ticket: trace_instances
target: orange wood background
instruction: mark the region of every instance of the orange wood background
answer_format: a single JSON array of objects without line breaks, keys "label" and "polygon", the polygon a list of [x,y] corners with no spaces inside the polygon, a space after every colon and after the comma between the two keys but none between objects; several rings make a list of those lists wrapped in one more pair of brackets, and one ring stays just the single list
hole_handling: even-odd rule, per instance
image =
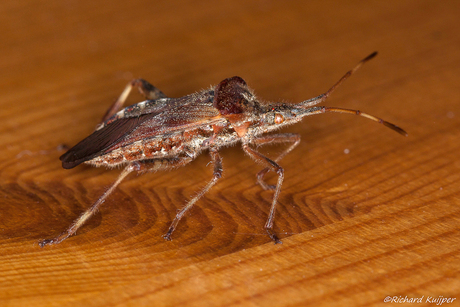
[{"label": "orange wood background", "polygon": [[[456,298],[452,306],[460,302],[460,2],[454,1],[143,1],[3,1],[0,5],[0,87],[0,306],[202,306],[213,305],[284,306],[343,306],[384,305],[386,296]],[[74,236],[57,246],[39,248],[37,241],[60,233],[115,180],[120,171],[80,166],[71,170],[61,169],[59,144],[73,145],[91,132],[103,114],[131,78],[144,77],[172,97],[183,96],[235,75],[243,77],[262,100],[297,102],[324,92],[361,59],[376,50],[380,53],[333,94],[327,105],[358,109],[381,117],[406,129],[410,137],[403,137],[369,120],[341,114],[327,114],[309,118],[283,131],[302,134],[302,144],[281,162],[286,175],[274,225],[284,244],[274,246],[263,230],[272,194],[256,185],[255,175],[260,169],[237,146],[223,150],[224,178],[200,201],[179,225],[170,243],[161,239],[177,210],[212,177],[206,153],[186,167],[168,172],[129,177],[104,204],[99,213]],[[273,157],[282,148],[269,146],[262,151]],[[138,102],[142,98],[135,94],[129,102]]]}]

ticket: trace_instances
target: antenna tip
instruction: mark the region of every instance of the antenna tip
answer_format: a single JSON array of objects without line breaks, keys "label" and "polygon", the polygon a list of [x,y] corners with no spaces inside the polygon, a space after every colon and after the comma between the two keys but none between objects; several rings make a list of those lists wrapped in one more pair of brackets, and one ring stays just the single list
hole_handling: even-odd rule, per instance
[{"label": "antenna tip", "polygon": [[383,124],[387,127],[397,132],[402,135],[407,137],[408,135],[408,133],[406,131],[399,127],[391,123],[384,121],[383,120]]},{"label": "antenna tip", "polygon": [[375,52],[374,52],[368,56],[366,58],[362,60],[363,63],[368,61],[375,57],[378,53],[376,50]]}]

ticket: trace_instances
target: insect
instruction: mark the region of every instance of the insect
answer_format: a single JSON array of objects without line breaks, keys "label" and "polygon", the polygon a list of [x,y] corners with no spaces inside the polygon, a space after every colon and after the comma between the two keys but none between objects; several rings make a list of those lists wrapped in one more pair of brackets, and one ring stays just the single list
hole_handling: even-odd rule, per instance
[{"label": "insect", "polygon": [[[259,101],[243,79],[235,76],[222,81],[217,85],[205,90],[179,98],[169,98],[161,91],[143,79],[136,79],[128,84],[118,99],[109,109],[94,132],[60,157],[64,169],[70,169],[82,163],[110,168],[125,166],[117,179],[103,195],[88,209],[72,223],[66,231],[54,238],[40,241],[39,246],[58,244],[76,232],[95,212],[126,176],[132,172],[142,173],[175,168],[188,164],[204,151],[208,150],[213,166],[213,175],[207,185],[178,212],[164,237],[168,241],[179,222],[198,200],[215,185],[222,175],[222,163],[219,151],[224,147],[240,142],[245,153],[255,161],[265,166],[257,175],[257,182],[264,190],[275,190],[265,227],[268,235],[276,243],[282,243],[273,230],[276,207],[284,177],[284,170],[278,163],[300,143],[300,135],[287,133],[265,135],[285,126],[299,122],[306,116],[330,112],[346,113],[359,115],[382,124],[405,136],[406,132],[397,126],[374,116],[355,110],[321,106],[315,106],[325,101],[336,88],[366,62],[376,56],[376,51],[361,61],[326,92],[316,97],[292,105]],[[278,143],[289,143],[288,147],[273,160],[267,157],[250,146]],[[142,102],[120,109],[133,88],[136,88],[148,99]],[[263,178],[270,170],[277,174],[277,185],[268,185]]]}]

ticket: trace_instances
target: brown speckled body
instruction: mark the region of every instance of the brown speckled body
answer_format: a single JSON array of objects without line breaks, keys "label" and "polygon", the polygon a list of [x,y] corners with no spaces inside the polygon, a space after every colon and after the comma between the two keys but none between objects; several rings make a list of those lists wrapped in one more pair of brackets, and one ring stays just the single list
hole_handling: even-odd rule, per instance
[{"label": "brown speckled body", "polygon": [[[55,238],[41,241],[40,246],[59,243],[71,235],[92,216],[120,182],[131,172],[144,172],[175,168],[189,163],[205,150],[209,152],[214,168],[213,176],[206,186],[181,209],[177,214],[164,238],[168,240],[182,217],[222,176],[222,163],[219,151],[222,147],[229,146],[241,141],[243,151],[251,158],[265,167],[257,175],[257,182],[265,189],[274,190],[274,194],[265,228],[271,239],[276,243],[282,243],[273,231],[275,210],[284,177],[284,169],[277,163],[300,143],[300,135],[290,133],[265,135],[267,133],[300,121],[303,117],[328,112],[349,113],[359,115],[383,124],[401,134],[406,135],[404,130],[379,118],[354,110],[314,106],[319,103],[325,101],[336,88],[365,62],[374,57],[375,52],[360,62],[355,68],[347,73],[332,87],[325,93],[294,105],[260,102],[241,77],[227,78],[209,89],[179,98],[169,98],[154,86],[142,79],[133,80],[125,89],[120,97],[104,116],[103,123],[90,135],[60,157],[64,168],[72,168],[82,163],[98,166],[114,167],[122,165],[126,166],[114,184],[62,234]],[[277,143],[286,143],[291,144],[278,157],[271,159],[251,147]],[[132,89],[137,87],[148,100],[125,108],[118,112]],[[269,170],[279,175],[276,185],[269,185],[262,179]]]},{"label": "brown speckled body", "polygon": [[[94,166],[99,166],[114,167],[128,162],[176,157],[185,155],[193,159],[197,157],[202,151],[207,149],[209,145],[209,141],[212,136],[213,132],[212,126],[191,129],[184,131],[177,131],[172,133],[166,138],[159,136],[143,139],[116,149],[85,162]],[[235,137],[235,142],[238,140]]]}]

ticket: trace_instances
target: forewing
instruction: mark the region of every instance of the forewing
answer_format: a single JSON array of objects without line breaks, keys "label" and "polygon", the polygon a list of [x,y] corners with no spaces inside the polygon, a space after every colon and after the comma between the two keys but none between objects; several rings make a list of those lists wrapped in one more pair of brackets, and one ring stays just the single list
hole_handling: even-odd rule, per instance
[{"label": "forewing", "polygon": [[146,101],[141,109],[140,104],[125,108],[123,117],[109,119],[101,129],[97,130],[92,134],[80,142],[59,158],[64,168],[72,168],[97,156],[109,153],[109,152],[140,140],[166,134],[198,125],[209,125],[224,120],[216,109],[212,105],[213,91],[204,91],[199,93],[179,98],[162,99],[160,104],[156,104],[155,101]]},{"label": "forewing", "polygon": [[102,151],[116,142],[138,126],[142,118],[125,118],[115,121],[101,129],[97,130],[70,149],[64,154],[60,158],[63,168],[70,169],[96,156]]},{"label": "forewing", "polygon": [[218,124],[227,121],[221,115],[218,110],[213,107],[212,98],[206,101],[195,99],[193,103],[171,105],[166,112],[153,116],[149,114],[145,115],[145,120],[137,127],[124,137],[104,151],[106,153],[119,148],[133,143],[137,141],[154,137],[161,136],[168,137],[169,134],[178,131],[183,131],[201,126]]}]

